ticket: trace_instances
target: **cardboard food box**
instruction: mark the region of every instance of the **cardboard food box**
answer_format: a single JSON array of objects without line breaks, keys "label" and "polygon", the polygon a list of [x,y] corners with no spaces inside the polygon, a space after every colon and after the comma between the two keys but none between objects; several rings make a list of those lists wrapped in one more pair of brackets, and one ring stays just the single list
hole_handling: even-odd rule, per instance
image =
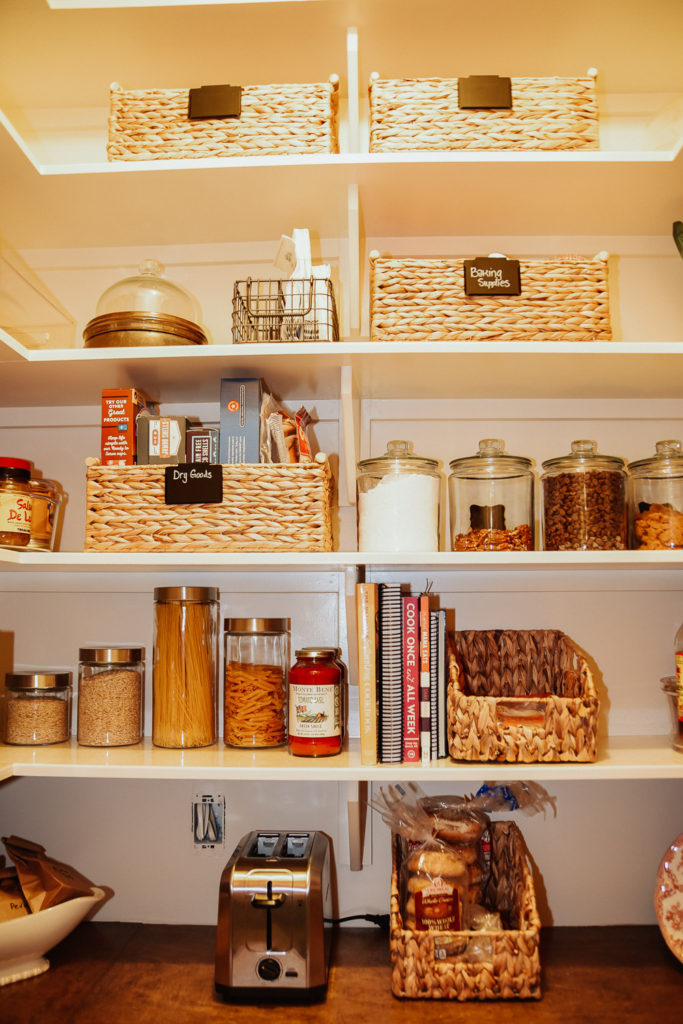
[{"label": "cardboard food box", "polygon": [[217,428],[205,427],[194,427],[186,431],[186,441],[185,462],[190,463],[204,463],[217,464],[219,460],[218,452],[219,432]]},{"label": "cardboard food box", "polygon": [[191,425],[188,419],[182,416],[157,416],[143,410],[138,416],[136,421],[137,435],[137,465],[174,465],[185,462],[186,434]]},{"label": "cardboard food box", "polygon": [[144,410],[150,413],[156,413],[159,405],[138,388],[111,388],[102,390],[101,403],[101,463],[105,466],[125,466],[134,465],[136,461],[136,420],[139,413]]},{"label": "cardboard food box", "polygon": [[229,378],[221,380],[220,399],[220,433],[219,452],[221,464],[260,463],[260,415],[262,396],[262,381],[258,378]]}]

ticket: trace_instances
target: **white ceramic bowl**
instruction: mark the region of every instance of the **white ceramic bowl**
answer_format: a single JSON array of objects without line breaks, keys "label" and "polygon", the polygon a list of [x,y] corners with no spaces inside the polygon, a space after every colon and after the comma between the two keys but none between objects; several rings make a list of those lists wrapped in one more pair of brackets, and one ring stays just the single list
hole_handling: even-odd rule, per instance
[{"label": "white ceramic bowl", "polygon": [[0,986],[28,978],[41,973],[49,968],[49,962],[43,955],[64,939],[106,895],[101,888],[93,887],[91,896],[78,897],[41,911],[0,923]]}]

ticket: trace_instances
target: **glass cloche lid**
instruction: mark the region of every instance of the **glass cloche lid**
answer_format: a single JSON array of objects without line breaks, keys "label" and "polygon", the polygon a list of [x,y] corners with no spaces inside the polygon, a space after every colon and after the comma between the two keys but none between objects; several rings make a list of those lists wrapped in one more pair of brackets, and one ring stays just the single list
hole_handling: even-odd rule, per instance
[{"label": "glass cloche lid", "polygon": [[118,281],[105,290],[97,303],[96,312],[97,317],[117,313],[143,313],[177,317],[196,323],[201,320],[201,313],[193,297],[184,289],[165,278],[163,265],[156,260],[146,259],[140,263],[137,274]]}]

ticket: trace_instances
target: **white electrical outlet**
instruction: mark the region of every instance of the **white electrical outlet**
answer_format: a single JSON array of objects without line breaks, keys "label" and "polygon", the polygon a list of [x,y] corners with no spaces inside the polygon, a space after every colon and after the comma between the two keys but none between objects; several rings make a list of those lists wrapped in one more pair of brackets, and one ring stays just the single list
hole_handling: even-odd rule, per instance
[{"label": "white electrical outlet", "polygon": [[196,852],[208,852],[223,849],[225,844],[225,797],[221,794],[212,794],[200,793],[193,796],[192,805],[191,824],[193,847]]}]

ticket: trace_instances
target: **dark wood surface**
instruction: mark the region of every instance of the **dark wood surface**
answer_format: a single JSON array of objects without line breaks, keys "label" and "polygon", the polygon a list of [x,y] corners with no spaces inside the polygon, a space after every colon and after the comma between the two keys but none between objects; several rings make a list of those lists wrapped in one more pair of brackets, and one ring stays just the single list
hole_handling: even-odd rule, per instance
[{"label": "dark wood surface", "polygon": [[213,978],[215,928],[207,926],[163,926],[90,922],[82,925],[48,955],[52,967],[43,975],[0,988],[0,1023],[5,1024],[200,1024],[258,1024],[262,1021],[318,1022],[329,1024],[462,1022],[488,1024],[561,1022],[575,1024],[681,1024],[683,1003],[683,967],[669,951],[656,927],[548,928],[542,931],[543,998],[537,1002],[447,1003],[427,1001],[400,1001],[391,995],[388,935],[375,928],[340,929],[335,948],[326,1002],[312,1006],[245,1006],[226,1004],[214,994]]}]

